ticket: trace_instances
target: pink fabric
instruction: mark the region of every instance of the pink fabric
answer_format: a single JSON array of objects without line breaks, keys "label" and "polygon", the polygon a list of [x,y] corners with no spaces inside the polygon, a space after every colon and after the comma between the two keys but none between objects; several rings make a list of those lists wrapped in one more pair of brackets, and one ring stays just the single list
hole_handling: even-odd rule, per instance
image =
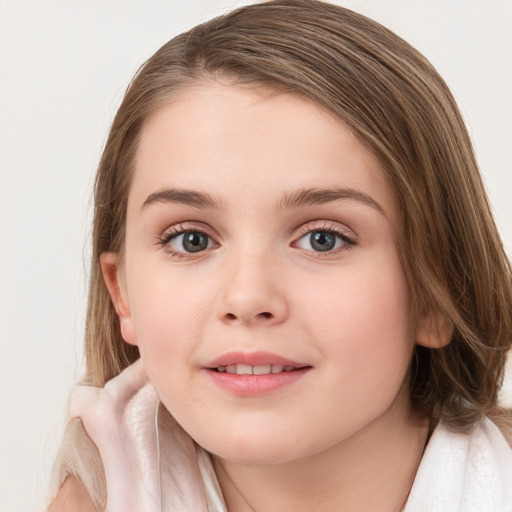
[{"label": "pink fabric", "polygon": [[209,456],[195,444],[159,402],[157,393],[149,381],[139,360],[101,388],[79,386],[73,392],[70,404],[70,418],[80,417],[87,433],[99,450],[105,471],[108,497],[105,512],[148,512],[209,511],[222,512],[226,510]]}]

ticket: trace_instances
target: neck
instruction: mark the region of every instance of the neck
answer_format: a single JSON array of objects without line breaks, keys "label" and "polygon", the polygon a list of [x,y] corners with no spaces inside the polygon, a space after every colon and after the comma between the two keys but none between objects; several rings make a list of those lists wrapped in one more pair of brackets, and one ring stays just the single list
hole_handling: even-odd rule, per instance
[{"label": "neck", "polygon": [[300,459],[272,465],[252,465],[229,461],[214,457],[213,462],[229,510],[240,512],[275,512],[284,510],[307,511],[315,509],[338,510],[341,502],[345,512],[399,512],[405,504],[423,453],[428,433],[428,422],[412,418],[395,404],[383,415],[352,436],[326,451]]}]

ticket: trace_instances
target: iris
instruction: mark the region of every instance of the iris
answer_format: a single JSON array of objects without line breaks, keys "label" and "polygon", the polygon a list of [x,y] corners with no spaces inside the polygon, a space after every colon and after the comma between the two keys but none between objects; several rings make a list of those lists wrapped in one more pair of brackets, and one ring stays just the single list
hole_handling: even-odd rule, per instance
[{"label": "iris", "polygon": [[336,234],[324,231],[313,231],[310,236],[310,243],[314,250],[321,252],[325,252],[331,250],[335,247],[336,241]]}]

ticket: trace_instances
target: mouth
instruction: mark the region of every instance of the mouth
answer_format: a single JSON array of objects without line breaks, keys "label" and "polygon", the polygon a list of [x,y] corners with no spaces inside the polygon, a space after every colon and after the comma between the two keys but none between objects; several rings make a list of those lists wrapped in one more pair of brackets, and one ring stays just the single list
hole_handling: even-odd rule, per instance
[{"label": "mouth", "polygon": [[284,372],[289,372],[303,368],[304,367],[296,367],[288,365],[272,364],[251,366],[253,365],[239,364],[233,364],[225,366],[220,366],[211,369],[218,372],[223,373],[242,375],[263,375],[276,374]]},{"label": "mouth", "polygon": [[236,351],[227,353],[211,361],[205,365],[206,369],[223,373],[242,375],[263,375],[276,374],[294,371],[307,367],[311,367],[310,365],[295,361],[270,352],[263,351],[251,352]]},{"label": "mouth", "polygon": [[314,367],[310,365],[298,362],[267,352],[248,353],[244,352],[233,352],[224,355],[212,361],[203,367],[215,383],[225,390],[238,395],[254,396],[276,391],[299,380]]}]

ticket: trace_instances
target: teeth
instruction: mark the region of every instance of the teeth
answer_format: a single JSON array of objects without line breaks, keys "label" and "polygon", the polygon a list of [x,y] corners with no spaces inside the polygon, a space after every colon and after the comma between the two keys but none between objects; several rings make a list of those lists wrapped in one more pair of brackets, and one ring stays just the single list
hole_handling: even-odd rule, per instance
[{"label": "teeth", "polygon": [[263,375],[270,374],[271,372],[271,365],[266,365],[264,366],[256,366],[252,367],[252,373],[255,375]]},{"label": "teeth", "polygon": [[249,375],[253,374],[253,367],[249,365],[239,364],[235,366],[235,370],[236,374],[241,375]]},{"label": "teeth", "polygon": [[266,365],[254,366],[242,364],[235,365],[219,366],[217,369],[218,372],[224,372],[229,374],[248,375],[265,375],[291,371],[295,368],[293,366],[273,365]]}]

